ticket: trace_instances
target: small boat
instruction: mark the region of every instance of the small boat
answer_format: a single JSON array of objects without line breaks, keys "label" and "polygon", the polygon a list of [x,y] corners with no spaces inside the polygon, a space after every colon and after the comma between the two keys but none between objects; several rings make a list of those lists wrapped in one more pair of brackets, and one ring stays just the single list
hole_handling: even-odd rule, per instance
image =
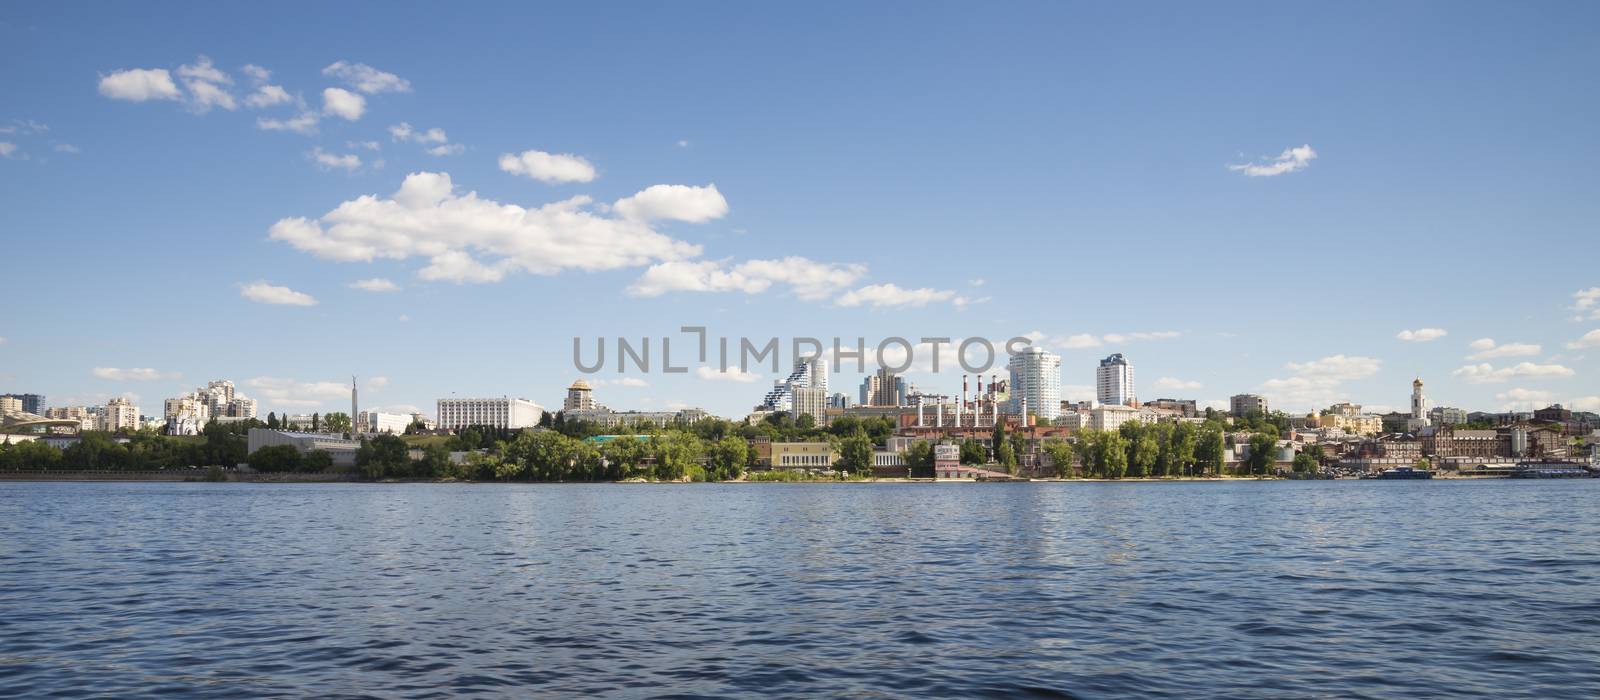
[{"label": "small boat", "polygon": [[1397,467],[1391,469],[1385,470],[1376,475],[1376,479],[1389,480],[1430,479],[1434,478],[1434,472],[1427,470],[1419,470],[1412,467]]}]

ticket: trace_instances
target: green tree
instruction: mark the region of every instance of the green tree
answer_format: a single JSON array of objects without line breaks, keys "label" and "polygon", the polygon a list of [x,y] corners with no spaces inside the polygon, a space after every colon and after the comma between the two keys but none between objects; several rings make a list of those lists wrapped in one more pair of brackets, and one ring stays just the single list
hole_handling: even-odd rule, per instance
[{"label": "green tree", "polygon": [[1265,433],[1255,433],[1249,440],[1249,454],[1247,463],[1250,475],[1266,475],[1271,473],[1275,464],[1276,439],[1273,435]]},{"label": "green tree", "polygon": [[1074,473],[1074,452],[1072,444],[1058,438],[1052,438],[1044,441],[1041,448],[1050,461],[1057,477],[1062,478],[1071,478]]},{"label": "green tree", "polygon": [[328,451],[319,449],[314,449],[305,454],[302,459],[301,470],[305,472],[318,473],[330,470],[333,466],[333,461],[332,456]]},{"label": "green tree", "polygon": [[322,421],[327,432],[338,434],[351,432],[352,428],[352,424],[351,417],[347,414],[340,412],[334,412],[323,416]]},{"label": "green tree", "polygon": [[1316,472],[1319,466],[1318,460],[1308,452],[1301,452],[1295,455],[1293,462],[1293,471],[1297,473],[1311,473]]},{"label": "green tree", "polygon": [[722,480],[737,479],[748,462],[748,444],[742,437],[728,436],[710,444],[708,452],[708,476],[714,480]]},{"label": "green tree", "polygon": [[1216,475],[1221,475],[1225,466],[1226,454],[1223,431],[1218,425],[1208,424],[1199,431],[1195,449],[1197,470],[1202,474],[1210,473]]},{"label": "green tree", "polygon": [[839,449],[841,455],[836,465],[839,471],[857,475],[870,475],[873,456],[873,443],[864,431],[845,438],[841,441]]},{"label": "green tree", "polygon": [[910,445],[905,456],[906,461],[911,470],[911,476],[918,478],[931,478],[935,477],[934,468],[934,452],[933,447],[927,440],[918,440]]},{"label": "green tree", "polygon": [[1014,475],[1017,473],[1018,461],[1016,451],[1011,441],[1002,437],[996,452],[996,461],[1006,473]]},{"label": "green tree", "polygon": [[625,478],[647,477],[650,475],[640,472],[640,465],[648,455],[648,443],[630,436],[624,436],[603,442],[600,449],[607,466],[608,478],[613,480]]},{"label": "green tree", "polygon": [[404,440],[399,437],[383,433],[369,440],[363,440],[357,451],[356,464],[368,478],[405,477],[411,473],[411,461],[409,457],[409,449]]},{"label": "green tree", "polygon": [[674,481],[683,479],[688,473],[690,467],[696,465],[704,450],[703,445],[699,439],[691,434],[674,431],[651,437],[648,450],[655,461],[655,478],[664,481]]},{"label": "green tree", "polygon": [[983,444],[974,438],[968,437],[961,443],[959,453],[959,462],[964,465],[981,465],[987,463],[988,459],[987,451]]},{"label": "green tree", "polygon": [[279,424],[275,412],[269,412],[266,427],[270,429],[279,429]]},{"label": "green tree", "polygon": [[1179,422],[1173,429],[1169,437],[1169,447],[1167,451],[1168,460],[1173,474],[1192,475],[1196,460],[1196,427],[1190,422]]},{"label": "green tree", "polygon": [[1095,445],[1095,460],[1098,471],[1107,478],[1119,479],[1126,475],[1128,468],[1129,443],[1127,439],[1123,437],[1121,433],[1108,431],[1098,436]]},{"label": "green tree", "polygon": [[302,457],[298,449],[290,445],[274,445],[260,448],[249,455],[249,463],[251,468],[260,472],[291,472],[300,471],[302,467]]},{"label": "green tree", "polygon": [[312,423],[311,432],[315,433],[317,432],[321,432],[321,418],[319,413],[313,413],[312,418]]}]

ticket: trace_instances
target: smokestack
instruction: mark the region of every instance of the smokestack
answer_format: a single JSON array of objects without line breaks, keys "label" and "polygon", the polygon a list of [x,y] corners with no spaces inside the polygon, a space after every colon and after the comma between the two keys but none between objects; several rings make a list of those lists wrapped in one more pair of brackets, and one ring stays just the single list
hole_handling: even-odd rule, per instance
[{"label": "smokestack", "polygon": [[920,428],[924,426],[923,413],[924,398],[919,398],[917,404],[917,421],[916,425]]},{"label": "smokestack", "polygon": [[936,427],[942,428],[943,406],[943,400],[946,396],[938,395],[936,403]]}]

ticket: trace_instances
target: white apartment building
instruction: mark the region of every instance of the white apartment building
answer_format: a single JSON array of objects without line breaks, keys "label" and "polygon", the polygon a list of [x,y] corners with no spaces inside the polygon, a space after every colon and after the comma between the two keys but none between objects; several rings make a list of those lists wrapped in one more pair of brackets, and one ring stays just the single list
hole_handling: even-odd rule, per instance
[{"label": "white apartment building", "polygon": [[829,401],[829,395],[826,388],[796,386],[792,388],[792,415],[797,418],[802,415],[811,415],[816,422],[820,424],[824,420]]},{"label": "white apartment building", "polygon": [[408,414],[385,413],[374,411],[361,411],[358,415],[355,428],[356,432],[363,433],[388,433],[397,434],[404,433],[406,429],[412,422],[412,416]]},{"label": "white apartment building", "polygon": [[133,430],[139,428],[139,409],[124,398],[112,398],[106,405],[105,409],[101,416],[101,429],[106,431]]},{"label": "white apartment building", "polygon": [[1010,413],[1021,414],[1025,409],[1028,414],[1053,420],[1060,414],[1060,356],[1033,345],[1012,356],[1009,362]]},{"label": "white apartment building", "polygon": [[484,398],[438,399],[437,404],[438,426],[443,429],[456,430],[479,425],[510,429],[536,427],[545,413],[544,409],[532,401],[520,398],[501,397],[497,398]]},{"label": "white apartment building", "polygon": [[1096,397],[1098,402],[1105,405],[1127,405],[1135,401],[1134,378],[1131,365],[1122,354],[1116,353],[1102,360],[1099,364],[1096,375]]},{"label": "white apartment building", "polygon": [[1089,416],[1088,427],[1093,430],[1104,431],[1114,431],[1119,429],[1122,424],[1140,419],[1140,409],[1122,405],[1102,405],[1091,410]]}]

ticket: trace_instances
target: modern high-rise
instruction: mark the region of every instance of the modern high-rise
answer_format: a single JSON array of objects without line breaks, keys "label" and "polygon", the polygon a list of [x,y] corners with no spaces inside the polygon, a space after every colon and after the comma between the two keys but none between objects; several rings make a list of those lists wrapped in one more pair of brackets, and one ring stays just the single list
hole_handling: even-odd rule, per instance
[{"label": "modern high-rise", "polygon": [[474,426],[486,426],[508,429],[528,428],[537,426],[544,414],[544,409],[532,401],[520,398],[499,397],[495,398],[464,398],[438,399],[437,404],[438,427],[442,429],[458,430]]},{"label": "modern high-rise", "polygon": [[14,410],[20,410],[21,412],[44,416],[47,410],[45,396],[36,394],[5,394],[1,399],[14,399],[16,402]]},{"label": "modern high-rise", "polygon": [[794,391],[799,388],[819,389],[825,398],[827,389],[827,363],[822,357],[796,359],[792,373],[783,380],[775,381],[772,389],[764,397],[760,407],[765,410],[790,412],[798,415],[794,399]]},{"label": "modern high-rise", "polygon": [[139,408],[124,398],[112,398],[106,405],[105,409],[101,416],[101,426],[103,430],[110,431],[128,430],[135,429],[139,426]]},{"label": "modern high-rise", "polygon": [[908,404],[909,390],[903,378],[884,368],[881,368],[863,380],[859,392],[860,404],[864,406],[900,406]]},{"label": "modern high-rise", "polygon": [[1230,414],[1237,417],[1242,417],[1252,412],[1256,412],[1264,415],[1269,412],[1267,399],[1259,395],[1251,394],[1239,394],[1230,397]]},{"label": "modern high-rise", "polygon": [[1018,414],[1025,413],[1052,420],[1060,415],[1060,370],[1061,360],[1060,356],[1036,346],[1031,346],[1011,356],[1009,364],[1009,398],[1010,412]]},{"label": "modern high-rise", "polygon": [[1100,361],[1096,376],[1097,401],[1104,405],[1132,405],[1135,400],[1134,377],[1131,365],[1121,353],[1115,353]]}]

